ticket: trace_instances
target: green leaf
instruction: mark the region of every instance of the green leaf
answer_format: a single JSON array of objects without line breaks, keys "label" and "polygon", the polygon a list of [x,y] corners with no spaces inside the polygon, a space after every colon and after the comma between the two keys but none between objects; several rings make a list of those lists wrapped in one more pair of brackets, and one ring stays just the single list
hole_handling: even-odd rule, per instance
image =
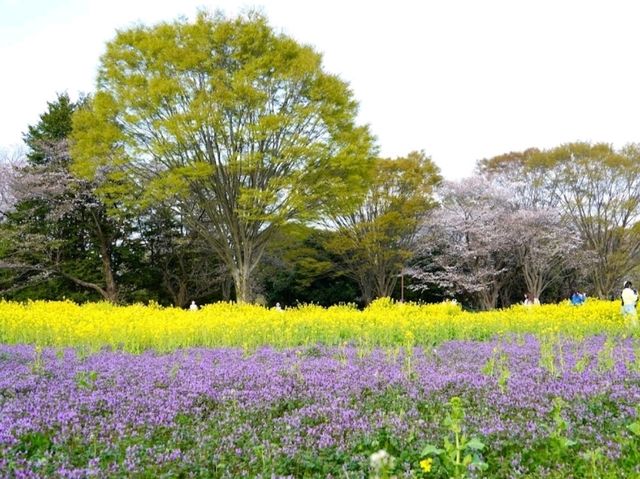
[{"label": "green leaf", "polygon": [[438,455],[442,454],[445,450],[436,447],[436,446],[430,444],[426,446],[422,450],[421,454],[422,456],[433,455]]},{"label": "green leaf", "polygon": [[639,436],[640,436],[640,422],[635,422],[630,425],[627,426],[627,427],[634,435]]},{"label": "green leaf", "polygon": [[466,445],[467,448],[474,450],[482,450],[485,446],[478,438],[474,437],[469,440],[469,441]]},{"label": "green leaf", "polygon": [[455,449],[453,445],[449,439],[447,438],[445,438],[444,441],[444,446],[446,450],[448,450]]}]

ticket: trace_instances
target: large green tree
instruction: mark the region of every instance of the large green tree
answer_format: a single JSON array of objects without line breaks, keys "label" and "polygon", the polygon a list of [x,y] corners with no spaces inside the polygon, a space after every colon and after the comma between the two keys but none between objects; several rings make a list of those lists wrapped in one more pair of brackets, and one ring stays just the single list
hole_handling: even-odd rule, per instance
[{"label": "large green tree", "polygon": [[357,105],[346,83],[322,70],[321,56],[312,49],[272,30],[264,17],[254,13],[232,19],[200,13],[194,22],[178,21],[149,27],[141,26],[118,32],[101,59],[96,92],[90,108],[75,115],[73,154],[77,171],[86,176],[104,175],[113,181],[109,194],[138,192],[137,201],[149,204],[170,198],[189,228],[198,232],[227,267],[234,281],[238,301],[251,300],[253,274],[273,233],[284,223],[294,220],[313,220],[324,214],[351,207],[366,187],[373,141],[366,127],[355,126]]},{"label": "large green tree", "polygon": [[329,249],[340,256],[346,273],[360,285],[363,303],[367,304],[375,297],[391,296],[403,267],[412,255],[412,243],[421,219],[435,203],[432,196],[434,188],[441,180],[438,168],[423,152],[413,152],[403,158],[389,159],[380,158],[376,161],[375,170],[367,194],[357,209],[351,213],[335,215],[332,219],[337,226],[337,233],[329,243]]}]

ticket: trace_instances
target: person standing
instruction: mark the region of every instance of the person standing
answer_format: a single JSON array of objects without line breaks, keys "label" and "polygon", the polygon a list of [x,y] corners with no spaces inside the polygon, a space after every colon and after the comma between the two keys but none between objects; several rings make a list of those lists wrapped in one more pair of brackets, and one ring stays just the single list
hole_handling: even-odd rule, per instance
[{"label": "person standing", "polygon": [[621,293],[622,309],[623,315],[629,317],[631,321],[632,326],[637,326],[637,315],[636,306],[638,299],[638,294],[636,290],[632,287],[632,283],[628,281],[624,283],[624,288]]},{"label": "person standing", "polygon": [[534,304],[532,297],[533,296],[529,293],[525,293],[524,296],[524,300],[523,304],[526,306],[530,306]]}]

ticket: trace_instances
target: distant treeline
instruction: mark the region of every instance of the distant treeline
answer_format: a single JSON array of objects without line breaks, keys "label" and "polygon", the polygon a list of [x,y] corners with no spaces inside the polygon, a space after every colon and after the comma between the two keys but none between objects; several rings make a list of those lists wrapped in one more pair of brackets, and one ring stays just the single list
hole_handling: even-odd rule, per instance
[{"label": "distant treeline", "polygon": [[323,70],[318,52],[272,30],[264,17],[254,13],[233,19],[201,13],[194,22],[180,21],[119,31],[101,58],[96,91],[73,102],[67,94],[59,94],[24,135],[25,155],[7,155],[0,167],[0,294],[7,299],[72,299],[76,301],[105,300],[122,303],[154,301],[182,306],[219,300],[255,301],[276,304],[354,302],[363,305],[380,296],[429,301],[455,298],[470,309],[489,309],[521,301],[525,293],[545,301],[557,301],[576,289],[600,297],[616,297],[623,280],[635,278],[640,262],[640,146],[632,144],[618,150],[607,144],[572,143],[547,150],[530,149],[480,161],[474,177],[456,182],[443,181],[435,164],[421,151],[397,159],[380,158],[368,127],[355,124],[357,105],[346,83]]}]

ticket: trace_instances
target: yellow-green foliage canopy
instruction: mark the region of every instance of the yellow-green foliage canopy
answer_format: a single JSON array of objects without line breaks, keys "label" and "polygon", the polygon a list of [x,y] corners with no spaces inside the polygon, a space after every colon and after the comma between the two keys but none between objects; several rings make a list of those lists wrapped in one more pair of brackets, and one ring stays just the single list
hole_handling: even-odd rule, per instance
[{"label": "yellow-green foliage canopy", "polygon": [[273,31],[262,16],[254,14],[232,19],[200,13],[194,23],[180,21],[120,31],[101,58],[97,90],[89,107],[75,114],[72,153],[77,174],[106,179],[100,191],[114,204],[128,197],[136,205],[149,206],[161,201],[172,201],[187,224],[199,232],[229,268],[240,300],[247,299],[249,279],[273,230],[286,221],[317,219],[320,215],[353,207],[366,189],[372,158],[372,139],[366,127],[355,126],[357,106],[346,83],[321,69],[321,56],[311,48]]}]

